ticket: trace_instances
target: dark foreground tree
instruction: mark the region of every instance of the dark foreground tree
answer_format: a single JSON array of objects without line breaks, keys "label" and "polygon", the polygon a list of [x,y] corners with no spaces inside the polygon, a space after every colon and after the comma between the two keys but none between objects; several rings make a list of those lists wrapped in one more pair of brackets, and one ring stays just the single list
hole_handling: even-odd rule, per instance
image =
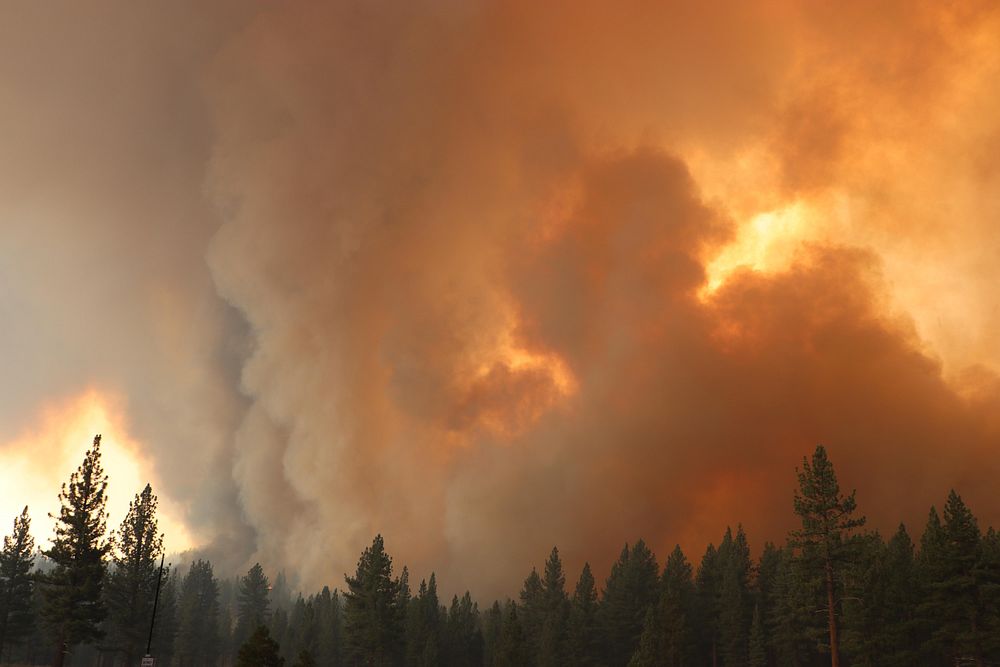
[{"label": "dark foreground tree", "polygon": [[106,537],[106,499],[107,479],[101,464],[101,436],[97,435],[79,468],[71,476],[68,487],[65,483],[59,496],[61,504],[60,512],[56,519],[55,535],[51,548],[43,553],[56,565],[45,579],[45,598],[44,615],[55,636],[57,644],[56,667],[61,667],[68,651],[74,644],[100,639],[104,635],[100,627],[107,614],[103,596],[105,559],[112,545]]},{"label": "dark foreground tree", "polygon": [[247,640],[240,648],[237,656],[236,667],[283,667],[285,660],[279,656],[279,644],[272,639],[266,626],[260,625],[252,633]]},{"label": "dark foreground tree", "polygon": [[30,519],[27,506],[14,520],[12,535],[4,537],[3,549],[0,553],[0,658],[2,658],[5,647],[23,642],[31,632],[33,623],[32,605],[33,585],[32,576],[34,541],[30,533]]},{"label": "dark foreground tree", "polygon": [[570,606],[567,635],[568,643],[568,656],[573,665],[585,666],[598,664],[601,652],[598,631],[598,601],[594,578],[589,563],[585,563],[573,595]]},{"label": "dark foreground tree", "polygon": [[109,630],[108,643],[124,656],[126,665],[133,665],[144,652],[159,572],[159,559],[163,550],[163,536],[159,533],[156,515],[157,499],[148,483],[141,493],[136,495],[118,531],[106,588],[109,611]]},{"label": "dark foreground tree", "polygon": [[219,619],[219,590],[218,583],[214,576],[211,564],[207,561],[199,560],[192,564],[190,569],[183,581],[178,602],[178,615],[177,632],[174,652],[178,667],[194,667],[214,664],[219,654],[220,646]]},{"label": "dark foreground tree", "polygon": [[655,556],[640,538],[631,548],[626,544],[618,560],[613,566],[606,585],[602,602],[599,608],[598,619],[605,644],[606,662],[614,667],[623,667],[628,664],[639,643],[648,609],[657,603],[659,598],[659,571]]},{"label": "dark foreground tree", "polygon": [[378,534],[370,547],[364,550],[359,560],[355,576],[344,576],[349,589],[345,594],[345,626],[348,651],[355,662],[364,665],[381,666],[394,664],[402,652],[403,642],[403,630],[398,606],[400,582],[392,578],[392,559],[385,551],[382,536]]},{"label": "dark foreground tree", "polygon": [[234,641],[236,646],[242,645],[256,628],[267,624],[269,615],[269,580],[265,575],[260,563],[256,563],[249,570],[246,575],[240,578],[237,596],[237,617]]},{"label": "dark foreground tree", "polygon": [[842,494],[832,465],[823,446],[817,446],[811,462],[804,458],[802,470],[798,471],[799,488],[794,495],[794,508],[802,523],[802,528],[791,534],[790,544],[796,550],[808,574],[822,578],[825,594],[824,610],[827,619],[831,667],[839,667],[838,610],[837,600],[838,590],[844,571],[851,562],[856,547],[851,539],[851,531],[865,523],[864,517],[855,517],[856,504],[854,491],[849,495]]}]

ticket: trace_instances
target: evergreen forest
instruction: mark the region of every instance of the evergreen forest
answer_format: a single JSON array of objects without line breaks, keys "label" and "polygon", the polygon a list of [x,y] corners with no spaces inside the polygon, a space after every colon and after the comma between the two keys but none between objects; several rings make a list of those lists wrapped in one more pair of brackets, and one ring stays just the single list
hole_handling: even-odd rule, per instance
[{"label": "evergreen forest", "polygon": [[574,580],[569,578],[556,547],[525,578],[521,590],[509,599],[483,602],[469,592],[444,600],[435,573],[419,580],[393,562],[381,534],[360,555],[355,572],[334,588],[304,593],[292,590],[283,571],[270,578],[259,563],[237,578],[220,577],[208,560],[198,559],[180,566],[165,565],[163,539],[157,524],[157,498],[149,484],[137,492],[121,525],[108,531],[106,505],[107,483],[98,435],[79,468],[63,487],[49,547],[38,550],[27,508],[15,518],[0,555],[0,663],[10,665],[138,666],[148,651],[158,667],[464,666],[751,667],[1000,665],[1000,537],[993,528],[983,528],[955,490],[928,512],[926,524],[914,535],[903,525],[887,536],[868,528],[853,493],[843,493],[825,448],[819,447],[797,467],[798,487],[789,497],[797,522],[783,544],[764,543],[754,552],[742,527],[724,528],[718,541],[694,559],[679,547],[659,556],[641,539],[624,545],[604,582],[597,582],[588,563]]}]

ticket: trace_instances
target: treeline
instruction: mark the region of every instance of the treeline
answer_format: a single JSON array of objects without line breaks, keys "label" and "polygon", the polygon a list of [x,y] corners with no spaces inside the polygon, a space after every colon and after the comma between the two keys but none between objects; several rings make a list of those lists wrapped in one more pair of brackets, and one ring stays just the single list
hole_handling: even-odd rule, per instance
[{"label": "treeline", "polygon": [[958,494],[950,493],[940,515],[933,506],[917,545],[902,524],[889,538],[866,531],[853,494],[841,493],[832,464],[822,446],[797,470],[799,484],[792,504],[802,526],[790,533],[784,546],[767,543],[755,561],[743,528],[726,529],[717,546],[709,545],[696,567],[677,546],[662,563],[642,540],[624,547],[600,589],[586,564],[574,585],[568,585],[558,550],[554,547],[541,570],[529,573],[518,596],[480,608],[468,592],[447,602],[439,598],[436,576],[412,584],[406,567],[397,573],[380,535],[363,553],[342,591],[326,588],[310,596],[294,595],[280,572],[273,586],[258,563],[237,580],[217,578],[209,561],[196,560],[183,573],[159,567],[164,542],[156,524],[156,498],[148,485],[135,498],[122,525],[107,536],[104,507],[107,479],[100,467],[100,436],[64,489],[51,548],[36,554],[26,507],[0,552],[0,658],[16,664],[137,665],[146,651],[154,600],[157,608],[151,651],[160,667],[237,666],[241,667],[395,665],[416,666],[685,666],[740,667],[838,665],[919,666],[1000,664],[1000,538],[992,528],[983,532]]}]

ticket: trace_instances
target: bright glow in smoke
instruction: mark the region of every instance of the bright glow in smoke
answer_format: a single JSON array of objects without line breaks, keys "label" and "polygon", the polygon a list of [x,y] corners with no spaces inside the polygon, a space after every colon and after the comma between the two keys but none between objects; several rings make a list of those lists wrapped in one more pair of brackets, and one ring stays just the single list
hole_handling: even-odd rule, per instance
[{"label": "bright glow in smoke", "polygon": [[108,495],[108,530],[116,529],[127,513],[130,502],[148,481],[153,484],[154,491],[159,497],[159,528],[165,535],[166,548],[172,552],[192,547],[192,538],[180,519],[180,508],[168,499],[151,475],[150,462],[143,456],[141,445],[130,437],[125,426],[119,401],[96,389],[89,389],[75,398],[51,404],[40,411],[33,427],[11,440],[0,445],[0,515],[3,533],[9,532],[13,518],[27,504],[32,520],[32,531],[39,547],[46,548],[52,535],[53,522],[48,516],[59,512],[58,492],[81,463],[96,434],[102,434],[102,464],[109,478]]}]

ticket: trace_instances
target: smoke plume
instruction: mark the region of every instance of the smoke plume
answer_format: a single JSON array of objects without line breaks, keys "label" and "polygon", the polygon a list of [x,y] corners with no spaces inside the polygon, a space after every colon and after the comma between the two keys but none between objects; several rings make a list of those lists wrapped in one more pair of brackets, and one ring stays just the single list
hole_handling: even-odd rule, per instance
[{"label": "smoke plume", "polygon": [[[821,442],[876,528],[917,522],[955,486],[984,520],[996,522],[1000,392],[998,273],[1000,190],[1000,13],[994,3],[866,3],[441,2],[348,2],[224,7],[197,31],[195,6],[171,10],[179,28],[198,36],[182,45],[160,33],[163,16],[88,29],[121,37],[137,72],[91,43],[79,46],[98,63],[76,76],[65,43],[42,45],[66,81],[42,85],[55,111],[3,119],[1,126],[37,124],[10,176],[49,166],[69,150],[52,128],[63,128],[80,164],[33,195],[29,183],[17,185],[16,215],[51,216],[57,248],[85,249],[43,267],[13,265],[14,297],[54,305],[30,323],[46,336],[12,335],[34,356],[63,345],[44,333],[76,321],[79,343],[29,397],[71,390],[100,367],[108,385],[129,395],[131,416],[171,495],[189,498],[189,520],[235,561],[251,558],[296,572],[304,585],[337,584],[376,531],[419,578],[435,567],[449,588],[506,594],[555,543],[572,566],[613,557],[624,541],[643,536],[662,556],[678,542],[694,557],[730,523],[742,522],[753,540],[780,539],[790,526],[794,465]],[[80,277],[106,302],[98,328],[69,294]],[[111,66],[123,68],[120,84],[79,91],[73,87],[105,80]],[[19,377],[31,377],[43,362],[21,360]],[[44,239],[33,246],[30,263],[50,252]],[[94,361],[92,341],[116,340]],[[72,223],[75,210],[94,211],[83,226]],[[44,77],[44,62],[25,78]]]}]

